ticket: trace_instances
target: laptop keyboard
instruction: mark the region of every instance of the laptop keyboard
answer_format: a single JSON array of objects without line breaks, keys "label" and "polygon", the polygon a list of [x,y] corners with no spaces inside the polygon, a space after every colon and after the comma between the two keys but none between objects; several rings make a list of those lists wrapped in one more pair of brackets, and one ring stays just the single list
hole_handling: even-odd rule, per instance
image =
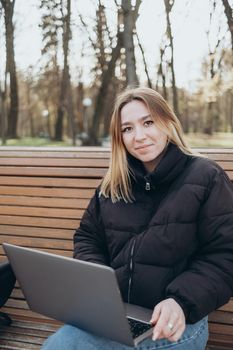
[{"label": "laptop keyboard", "polygon": [[139,336],[145,332],[146,331],[153,327],[151,324],[143,323],[145,322],[138,321],[134,319],[128,318],[128,321],[133,338],[133,339]]}]

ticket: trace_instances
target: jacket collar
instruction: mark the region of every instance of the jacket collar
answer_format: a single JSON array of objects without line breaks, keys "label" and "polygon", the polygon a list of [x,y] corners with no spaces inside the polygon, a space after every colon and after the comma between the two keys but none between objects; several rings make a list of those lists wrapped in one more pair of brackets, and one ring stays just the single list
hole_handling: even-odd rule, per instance
[{"label": "jacket collar", "polygon": [[142,162],[137,159],[129,154],[127,156],[129,167],[132,174],[132,180],[141,185],[145,187],[146,183],[150,183],[149,187],[154,188],[160,185],[167,185],[175,179],[184,168],[189,156],[183,153],[175,144],[169,143],[166,151],[163,157],[155,169],[155,170],[150,173],[147,173],[144,167]]}]

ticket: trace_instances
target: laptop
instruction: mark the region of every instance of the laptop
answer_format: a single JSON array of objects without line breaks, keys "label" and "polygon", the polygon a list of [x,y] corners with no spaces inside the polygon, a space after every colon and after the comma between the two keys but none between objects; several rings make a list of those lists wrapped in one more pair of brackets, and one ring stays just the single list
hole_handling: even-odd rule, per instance
[{"label": "laptop", "polygon": [[91,333],[110,339],[129,346],[136,346],[143,340],[152,335],[153,328],[149,322],[153,311],[139,306],[123,303],[114,270],[110,267],[65,257],[5,243],[2,244],[4,249],[31,310],[62,322],[63,323],[72,325]]}]

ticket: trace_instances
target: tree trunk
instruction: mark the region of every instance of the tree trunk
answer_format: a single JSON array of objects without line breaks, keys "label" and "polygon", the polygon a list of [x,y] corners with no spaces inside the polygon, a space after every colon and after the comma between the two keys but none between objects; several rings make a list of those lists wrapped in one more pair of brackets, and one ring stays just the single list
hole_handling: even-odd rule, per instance
[{"label": "tree trunk", "polygon": [[173,107],[176,114],[179,118],[179,112],[178,97],[176,83],[174,65],[174,52],[173,39],[171,27],[170,17],[170,13],[172,8],[174,4],[174,0],[171,3],[170,0],[164,0],[165,7],[166,11],[167,27],[167,34],[170,42],[171,52],[171,60],[170,64],[172,77],[172,82],[173,102]]},{"label": "tree trunk", "polygon": [[145,72],[147,79],[147,84],[149,88],[152,88],[152,84],[151,79],[150,79],[148,70],[145,56],[144,50],[138,36],[137,32],[136,31],[136,36],[138,43],[140,49],[142,54],[144,66]]},{"label": "tree trunk", "polygon": [[230,126],[232,134],[233,132],[233,95],[231,92],[230,97],[230,119],[231,117],[230,121]]},{"label": "tree trunk", "polygon": [[15,60],[14,45],[14,34],[13,17],[15,0],[12,1],[8,0],[1,0],[1,3],[4,9],[5,28],[6,34],[6,73],[10,73],[10,106],[8,115],[7,136],[9,138],[17,138],[18,111],[18,90],[17,81]]},{"label": "tree trunk", "polygon": [[233,50],[233,11],[230,5],[228,0],[222,0],[223,6],[224,6],[224,10],[226,15],[229,29],[231,36],[231,40],[232,52]]},{"label": "tree trunk", "polygon": [[108,88],[108,86],[114,74],[116,62],[120,55],[120,50],[122,46],[122,33],[118,32],[118,38],[117,43],[115,47],[112,51],[112,56],[110,61],[108,65],[108,69],[103,72],[102,81],[96,100],[96,103],[93,117],[92,126],[90,130],[90,134],[88,139],[85,142],[86,145],[98,145],[99,143],[98,139],[100,122],[103,116],[104,105]]},{"label": "tree trunk", "polygon": [[165,51],[165,49],[160,48],[160,62],[157,75],[158,75],[157,82],[157,88],[158,90],[159,80],[159,76],[161,76],[162,80],[162,86],[163,90],[162,94],[165,100],[169,99],[168,98],[167,90],[166,85],[166,75],[163,68],[163,59]]},{"label": "tree trunk", "polygon": [[[58,107],[56,124],[55,131],[55,140],[61,141],[63,138],[63,124],[65,111],[67,111],[68,119],[70,125],[73,125],[73,134],[75,133],[74,120],[73,106],[68,107],[68,93],[70,82],[69,67],[68,62],[69,46],[69,42],[71,37],[70,28],[71,2],[71,0],[67,0],[66,7],[67,14],[63,18],[64,23],[63,24],[63,70],[61,83],[59,104]],[[73,143],[75,143],[75,136],[72,135]],[[71,99],[70,95],[69,99]]]},{"label": "tree trunk", "polygon": [[1,133],[2,145],[5,145],[6,143],[6,95],[5,91],[0,91],[0,106],[1,124]]},{"label": "tree trunk", "polygon": [[126,82],[128,86],[133,86],[138,85],[138,78],[136,72],[136,63],[134,49],[133,35],[133,31],[135,24],[135,22],[134,13],[132,9],[131,0],[122,0],[123,17],[124,21],[123,41],[123,45],[125,49],[126,63]]}]

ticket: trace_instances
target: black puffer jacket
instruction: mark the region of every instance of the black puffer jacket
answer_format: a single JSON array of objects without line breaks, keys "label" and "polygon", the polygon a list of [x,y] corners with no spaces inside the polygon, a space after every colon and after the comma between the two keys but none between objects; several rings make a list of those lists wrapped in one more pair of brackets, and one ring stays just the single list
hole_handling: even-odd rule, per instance
[{"label": "black puffer jacket", "polygon": [[129,164],[136,178],[132,180],[133,191],[135,200],[132,204],[121,201],[114,203],[108,198],[100,197],[98,189],[83,217],[79,228],[74,235],[74,258],[110,265],[115,269],[124,301],[153,309],[156,304],[165,298],[172,297],[180,304],[185,313],[187,322],[192,323],[196,322],[215,309],[227,302],[233,293],[233,187],[227,176],[217,164],[207,159],[185,155],[175,146],[171,144],[163,158],[154,172],[146,175],[141,162],[129,156]]}]

